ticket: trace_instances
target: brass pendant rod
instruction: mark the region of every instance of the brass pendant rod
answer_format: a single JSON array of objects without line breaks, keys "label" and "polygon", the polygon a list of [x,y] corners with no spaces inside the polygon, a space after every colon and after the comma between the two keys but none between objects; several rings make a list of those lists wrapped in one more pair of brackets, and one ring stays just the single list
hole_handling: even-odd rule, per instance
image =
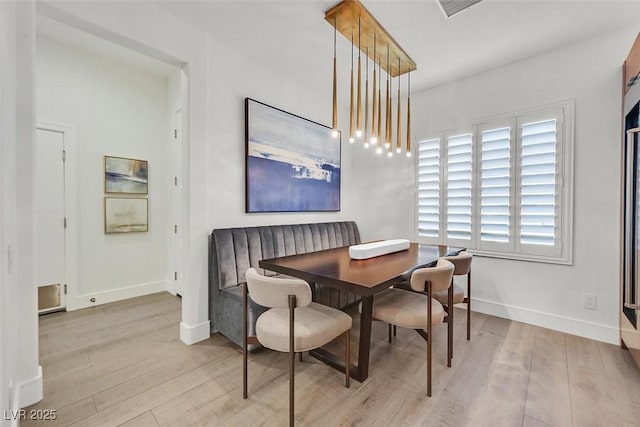
[{"label": "brass pendant rod", "polygon": [[409,70],[408,75],[408,81],[407,104],[407,123],[406,152],[407,157],[411,157],[411,103],[410,99],[411,87],[410,76],[411,72]]},{"label": "brass pendant rod", "polygon": [[358,20],[358,44],[359,48],[358,53],[358,67],[357,74],[358,72],[357,81],[357,116],[356,133],[356,137],[362,137],[362,111],[361,82],[361,51],[362,53],[360,33],[361,35],[360,17]]},{"label": "brass pendant rod", "polygon": [[382,150],[382,146],[383,142],[381,114],[382,107],[381,88],[381,77],[382,73],[381,64],[381,58],[378,61],[378,91],[377,96],[378,100],[377,121],[377,132],[376,130],[377,138],[377,144],[379,154]]},{"label": "brass pendant rod", "polygon": [[[396,131],[397,135],[396,148],[397,153],[401,153],[401,106],[400,75],[398,77],[397,106],[397,127]],[[400,60],[398,57],[398,69],[400,69]]]},{"label": "brass pendant rod", "polygon": [[337,18],[334,18],[334,45],[333,68],[333,91],[332,120],[332,133],[333,137],[337,137],[338,123],[337,100],[337,57],[336,50],[337,28]]},{"label": "brass pendant rod", "polygon": [[377,141],[376,127],[377,105],[377,87],[376,64],[376,60],[377,36],[374,32],[374,47],[373,81],[373,86],[372,95],[373,99],[372,104],[372,134],[371,143],[375,144]]},{"label": "brass pendant rod", "polygon": [[[385,145],[390,151],[392,130],[392,125],[391,121],[392,117],[391,112],[391,90],[390,86],[391,84],[391,75],[387,73],[387,88],[386,111],[386,121],[387,127],[386,125]],[[387,68],[389,69],[390,65],[389,64],[389,49],[387,49]]]},{"label": "brass pendant rod", "polygon": [[350,89],[350,112],[349,116],[350,120],[350,127],[349,142],[352,143],[354,142],[354,119],[353,115],[354,105],[354,81],[353,58],[353,50],[354,46],[353,39],[353,33],[350,41],[352,41],[351,45],[351,66]]},{"label": "brass pendant rod", "polygon": [[365,111],[364,116],[364,142],[365,148],[368,148],[369,144],[368,134],[369,112],[369,69],[368,50],[368,46],[366,49],[366,68],[365,91],[365,100],[364,107]]}]

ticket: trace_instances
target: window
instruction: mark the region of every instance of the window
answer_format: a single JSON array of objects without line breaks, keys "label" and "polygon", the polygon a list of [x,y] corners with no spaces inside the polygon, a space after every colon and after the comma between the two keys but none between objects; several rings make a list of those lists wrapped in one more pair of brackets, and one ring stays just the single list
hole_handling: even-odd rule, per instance
[{"label": "window", "polygon": [[547,107],[476,122],[466,131],[443,131],[429,137],[418,138],[417,180],[418,190],[418,239],[424,243],[463,246],[480,255],[568,264],[572,263],[572,155],[573,103],[569,101]]}]

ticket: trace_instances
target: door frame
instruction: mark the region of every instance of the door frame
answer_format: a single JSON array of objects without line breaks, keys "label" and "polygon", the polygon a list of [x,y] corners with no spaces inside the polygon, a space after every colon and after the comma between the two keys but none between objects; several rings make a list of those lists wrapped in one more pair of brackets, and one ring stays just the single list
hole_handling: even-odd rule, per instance
[{"label": "door frame", "polygon": [[36,129],[62,133],[63,135],[65,155],[64,168],[64,202],[65,216],[67,220],[67,226],[65,230],[65,282],[62,286],[61,292],[64,292],[64,285],[67,284],[67,292],[64,296],[64,305],[67,311],[76,310],[77,278],[77,237],[77,228],[78,220],[76,194],[77,190],[76,185],[77,172],[76,151],[76,140],[74,127],[70,125],[52,122],[36,120]]},{"label": "door frame", "polygon": [[174,137],[170,144],[169,154],[171,174],[174,180],[169,199],[171,204],[169,211],[171,214],[170,223],[175,224],[175,229],[172,235],[169,243],[168,252],[170,259],[170,266],[169,279],[173,286],[171,286],[173,293],[182,296],[184,293],[184,285],[183,278],[184,272],[181,267],[183,264],[181,258],[185,252],[182,247],[183,241],[181,234],[185,231],[183,219],[184,212],[183,207],[183,184],[184,180],[183,165],[183,135],[184,111],[182,105],[182,95],[186,93],[185,81],[182,77],[182,70],[180,70],[180,79],[179,90],[181,95],[179,104],[173,112],[172,123],[173,132],[175,132]]}]

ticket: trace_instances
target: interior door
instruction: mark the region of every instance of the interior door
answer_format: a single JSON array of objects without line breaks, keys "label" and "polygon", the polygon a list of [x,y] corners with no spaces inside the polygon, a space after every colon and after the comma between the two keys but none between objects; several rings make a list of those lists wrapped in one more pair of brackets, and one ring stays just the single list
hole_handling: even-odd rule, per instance
[{"label": "interior door", "polygon": [[38,288],[38,305],[39,313],[60,310],[65,308],[65,228],[64,159],[64,133],[37,127],[36,134],[35,167],[35,197],[36,219],[35,247],[36,261],[36,284]]}]

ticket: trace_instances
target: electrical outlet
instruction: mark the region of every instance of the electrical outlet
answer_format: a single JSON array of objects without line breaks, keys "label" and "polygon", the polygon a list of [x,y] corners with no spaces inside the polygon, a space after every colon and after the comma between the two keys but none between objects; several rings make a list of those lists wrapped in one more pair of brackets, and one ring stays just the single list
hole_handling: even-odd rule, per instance
[{"label": "electrical outlet", "polygon": [[585,309],[596,310],[597,308],[597,296],[594,294],[583,294],[583,306]]}]

